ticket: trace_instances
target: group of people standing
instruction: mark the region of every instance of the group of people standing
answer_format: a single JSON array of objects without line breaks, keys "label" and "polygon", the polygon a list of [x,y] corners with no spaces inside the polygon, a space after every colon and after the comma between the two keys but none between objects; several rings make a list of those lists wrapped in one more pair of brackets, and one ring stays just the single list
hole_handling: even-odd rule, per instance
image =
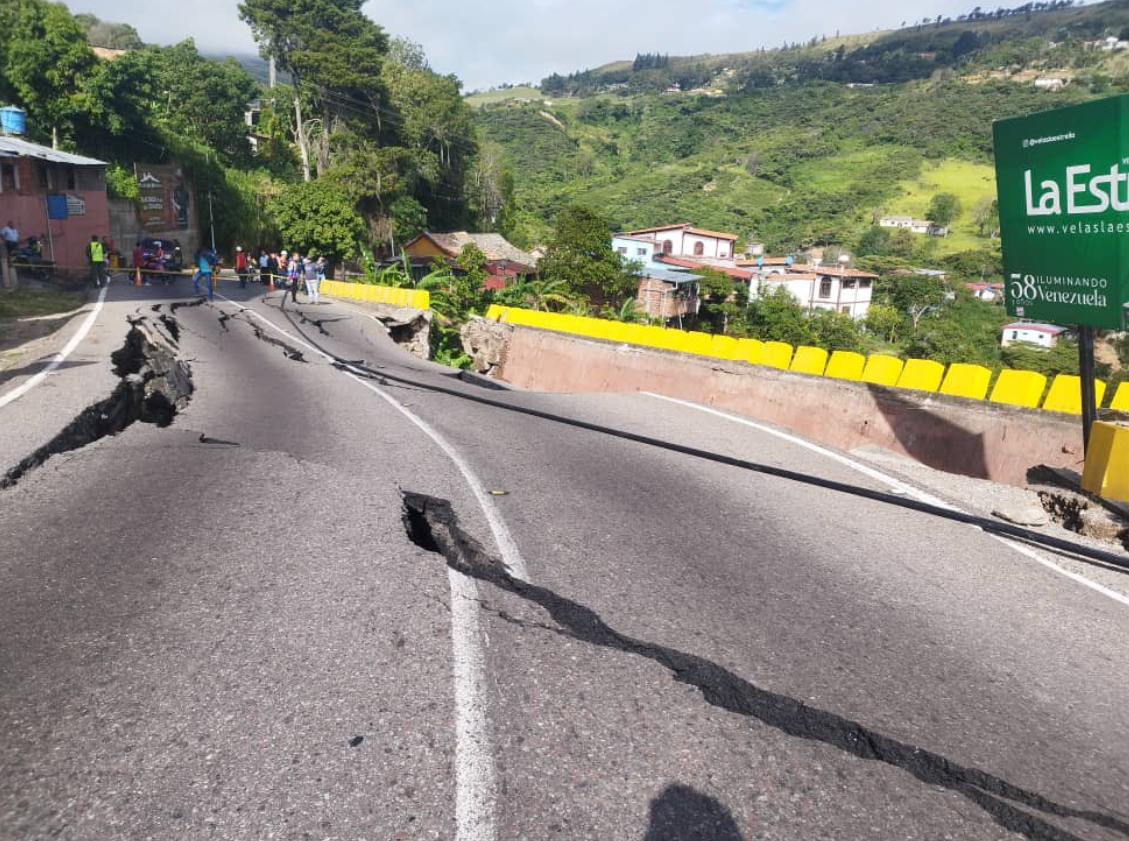
[{"label": "group of people standing", "polygon": [[[292,254],[285,250],[275,253],[260,249],[257,259],[259,270],[259,279],[262,284],[284,285],[296,304],[299,286],[304,286],[309,301],[314,304],[319,301],[319,283],[324,280],[328,264],[325,257],[303,256],[296,252]],[[242,284],[247,275],[250,271],[240,274]]]}]

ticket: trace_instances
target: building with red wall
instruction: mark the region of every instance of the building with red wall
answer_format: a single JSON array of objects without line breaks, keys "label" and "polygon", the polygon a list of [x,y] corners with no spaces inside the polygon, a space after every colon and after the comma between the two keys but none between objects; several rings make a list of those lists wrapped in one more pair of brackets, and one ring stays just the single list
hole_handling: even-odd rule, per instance
[{"label": "building with red wall", "polygon": [[109,217],[105,175],[105,162],[39,145],[16,136],[0,136],[0,225],[13,221],[23,243],[30,236],[41,238],[44,256],[63,268],[81,269],[87,265],[85,249],[92,235],[105,236],[109,234]]}]

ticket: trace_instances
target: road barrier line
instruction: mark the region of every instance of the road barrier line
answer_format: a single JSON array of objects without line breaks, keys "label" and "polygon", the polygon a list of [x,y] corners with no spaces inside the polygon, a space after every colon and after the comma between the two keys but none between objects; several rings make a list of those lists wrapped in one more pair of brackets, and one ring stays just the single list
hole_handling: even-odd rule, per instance
[{"label": "road barrier line", "polygon": [[[448,566],[448,577],[451,594],[452,648],[456,721],[456,841],[493,841],[496,837],[497,784],[487,718],[488,698],[482,635],[479,625],[477,584],[474,580]],[[364,372],[335,358],[275,324],[271,320],[224,296],[217,295],[287,338],[340,367],[347,376],[386,401],[431,439],[455,465],[470,487],[484,514],[502,558],[514,577],[529,582],[528,571],[514,540],[482,482],[455,448],[429,424],[382,389],[363,378]]]},{"label": "road barrier line", "polygon": [[[673,403],[735,422],[779,438],[833,460],[849,468],[889,486],[893,492],[909,496],[923,503],[970,516],[967,512],[882,472],[841,454],[764,424],[687,401],[651,392],[641,391],[646,396]],[[1129,597],[1077,573],[1064,568],[1020,543],[989,532],[984,532],[990,537],[1049,569],[1124,605],[1129,606]]]},{"label": "road barrier line", "polygon": [[94,307],[70,341],[58,352],[45,369],[35,374],[18,387],[0,397],[0,409],[20,398],[42,382],[61,365],[83,340],[92,328],[103,307],[109,286],[108,284],[102,287]]}]

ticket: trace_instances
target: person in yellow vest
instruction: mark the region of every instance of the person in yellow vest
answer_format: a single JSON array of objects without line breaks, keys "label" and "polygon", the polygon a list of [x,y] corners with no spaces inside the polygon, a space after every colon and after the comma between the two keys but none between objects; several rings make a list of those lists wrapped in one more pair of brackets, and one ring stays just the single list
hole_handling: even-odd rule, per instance
[{"label": "person in yellow vest", "polygon": [[104,244],[98,240],[97,235],[91,235],[91,240],[87,247],[86,251],[90,265],[91,278],[98,289],[103,285],[106,254]]}]

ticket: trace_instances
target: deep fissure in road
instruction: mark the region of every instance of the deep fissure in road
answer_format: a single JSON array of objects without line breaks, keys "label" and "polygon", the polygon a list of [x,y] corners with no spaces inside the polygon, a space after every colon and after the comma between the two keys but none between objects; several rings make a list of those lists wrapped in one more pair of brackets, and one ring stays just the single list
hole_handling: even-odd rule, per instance
[{"label": "deep fissure in road", "polygon": [[762,689],[712,661],[668,647],[633,639],[608,626],[595,611],[552,591],[518,579],[474,537],[462,529],[449,501],[414,492],[402,492],[402,520],[408,536],[417,546],[442,556],[453,570],[488,583],[542,608],[556,623],[556,627],[531,623],[497,612],[499,617],[521,627],[537,627],[594,645],[650,659],[668,669],[675,680],[697,688],[709,704],[757,720],[788,735],[827,744],[859,758],[881,762],[903,770],[925,784],[939,786],[960,794],[985,811],[995,822],[1007,830],[1041,841],[1079,841],[1079,837],[1018,807],[1030,809],[1058,817],[1081,820],[1129,836],[1129,823],[1112,815],[1065,806],[976,768],[964,767],[939,754],[898,741],[831,712],[811,707],[796,699]]},{"label": "deep fissure in road", "polygon": [[177,323],[167,314],[160,319],[172,338],[166,338],[144,317],[130,318],[130,329],[121,347],[110,355],[114,372],[120,379],[110,396],[85,408],[56,436],[8,470],[0,480],[0,489],[12,487],[29,472],[42,465],[54,455],[80,449],[102,438],[117,434],[138,421],[166,427],[189,400],[195,387],[188,364],[176,357],[179,326],[174,331],[168,322]]}]

